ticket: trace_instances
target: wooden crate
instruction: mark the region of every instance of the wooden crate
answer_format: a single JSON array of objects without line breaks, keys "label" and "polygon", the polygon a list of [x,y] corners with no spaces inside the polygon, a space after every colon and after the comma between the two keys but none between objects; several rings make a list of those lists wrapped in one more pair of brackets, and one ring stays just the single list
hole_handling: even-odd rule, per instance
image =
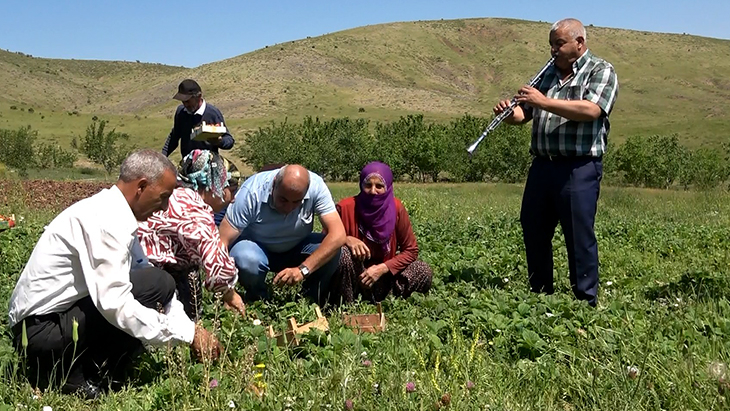
[{"label": "wooden crate", "polygon": [[283,333],[275,333],[271,325],[268,326],[267,334],[269,338],[276,338],[278,346],[292,345],[297,346],[300,342],[299,336],[306,333],[312,329],[318,329],[324,332],[329,331],[329,324],[327,319],[323,316],[319,307],[315,307],[317,319],[311,322],[306,323],[302,325],[298,325],[294,317],[290,317],[287,331]]},{"label": "wooden crate", "polygon": [[378,314],[373,314],[345,315],[343,321],[345,325],[352,328],[357,332],[362,332],[373,333],[385,330],[386,326],[386,320],[382,310],[382,305],[378,302],[377,307]]}]

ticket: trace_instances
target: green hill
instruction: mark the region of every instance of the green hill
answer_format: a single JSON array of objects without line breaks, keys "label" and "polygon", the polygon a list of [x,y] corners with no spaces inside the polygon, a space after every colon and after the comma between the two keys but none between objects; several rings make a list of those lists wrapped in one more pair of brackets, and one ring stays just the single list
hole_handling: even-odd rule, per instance
[{"label": "green hill", "polygon": [[[221,108],[235,132],[285,118],[296,121],[307,115],[326,117],[348,116],[387,120],[411,113],[424,113],[427,119],[438,121],[469,114],[488,115],[497,99],[509,97],[542,67],[548,57],[548,23],[501,19],[470,19],[462,20],[407,22],[361,27],[321,36],[272,45],[247,54],[190,69],[145,63],[45,59],[0,51],[0,82],[6,86],[0,101],[0,128],[29,124],[43,135],[63,142],[81,133],[93,115],[110,119],[118,129],[136,136],[143,145],[159,146],[169,130],[175,102],[170,100],[180,80],[189,76],[199,81],[209,102]],[[727,141],[725,131],[730,127],[730,41],[686,35],[665,34],[588,26],[588,44],[594,53],[615,64],[620,84],[619,99],[612,117],[612,137],[616,142],[632,134],[677,134],[689,145]]]}]

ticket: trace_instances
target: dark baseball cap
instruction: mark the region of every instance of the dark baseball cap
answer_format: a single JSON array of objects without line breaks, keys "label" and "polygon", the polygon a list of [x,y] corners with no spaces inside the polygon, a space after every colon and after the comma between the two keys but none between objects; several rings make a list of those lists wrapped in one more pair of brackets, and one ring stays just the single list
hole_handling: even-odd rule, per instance
[{"label": "dark baseball cap", "polygon": [[186,101],[192,97],[199,95],[203,92],[197,82],[191,79],[186,79],[181,82],[178,87],[178,92],[172,98],[181,101]]}]

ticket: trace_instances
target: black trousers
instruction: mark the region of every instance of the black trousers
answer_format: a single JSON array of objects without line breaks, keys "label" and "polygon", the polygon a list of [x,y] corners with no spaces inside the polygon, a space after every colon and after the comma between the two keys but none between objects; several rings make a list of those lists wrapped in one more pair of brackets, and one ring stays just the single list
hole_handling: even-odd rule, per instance
[{"label": "black trousers", "polygon": [[[94,305],[91,298],[87,296],[79,300],[66,311],[28,317],[13,327],[13,342],[16,349],[24,359],[26,375],[32,386],[42,389],[49,387],[60,387],[73,390],[87,381],[101,384],[106,377],[116,381],[124,376],[134,357],[143,351],[143,346],[140,341],[113,325],[104,318]],[[133,285],[132,293],[135,299],[145,307],[157,310],[169,303],[175,294],[175,283],[168,273],[158,268],[150,267],[130,272],[130,278]],[[24,354],[22,343],[22,325],[25,321],[28,344]],[[77,342],[73,342],[73,327],[74,319],[77,323]]]},{"label": "black trousers", "polygon": [[200,271],[198,267],[186,268],[178,268],[165,266],[165,270],[172,276],[176,285],[178,299],[182,304],[187,315],[192,321],[196,322],[203,316],[203,285],[201,281]]},{"label": "black trousers", "polygon": [[588,157],[550,159],[538,157],[533,160],[525,187],[521,211],[521,217],[531,291],[538,292],[553,293],[553,263],[552,240],[558,221],[561,225],[567,250],[571,285],[577,299],[588,301],[591,306],[596,304],[598,284],[598,250],[594,227],[603,169],[601,159]]}]

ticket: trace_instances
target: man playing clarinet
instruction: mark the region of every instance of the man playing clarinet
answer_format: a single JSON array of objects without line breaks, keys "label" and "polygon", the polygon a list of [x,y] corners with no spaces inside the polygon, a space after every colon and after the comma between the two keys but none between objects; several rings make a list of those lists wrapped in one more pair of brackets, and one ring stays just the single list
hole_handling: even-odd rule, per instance
[{"label": "man playing clarinet", "polygon": [[[552,240],[556,226],[559,221],[564,234],[568,257],[571,286],[576,297],[594,306],[597,302],[598,278],[598,251],[594,225],[602,175],[602,160],[610,128],[609,117],[618,94],[618,80],[612,65],[592,54],[587,47],[585,28],[579,20],[568,18],[554,23],[549,34],[551,53],[555,58],[553,66],[548,69],[536,88],[524,85],[515,97],[518,104],[511,115],[504,120],[509,124],[523,124],[533,119],[530,153],[534,156],[525,187],[520,216],[526,253],[530,285],[533,292],[554,293]],[[509,107],[511,101],[503,100],[493,109],[496,115]]]}]

